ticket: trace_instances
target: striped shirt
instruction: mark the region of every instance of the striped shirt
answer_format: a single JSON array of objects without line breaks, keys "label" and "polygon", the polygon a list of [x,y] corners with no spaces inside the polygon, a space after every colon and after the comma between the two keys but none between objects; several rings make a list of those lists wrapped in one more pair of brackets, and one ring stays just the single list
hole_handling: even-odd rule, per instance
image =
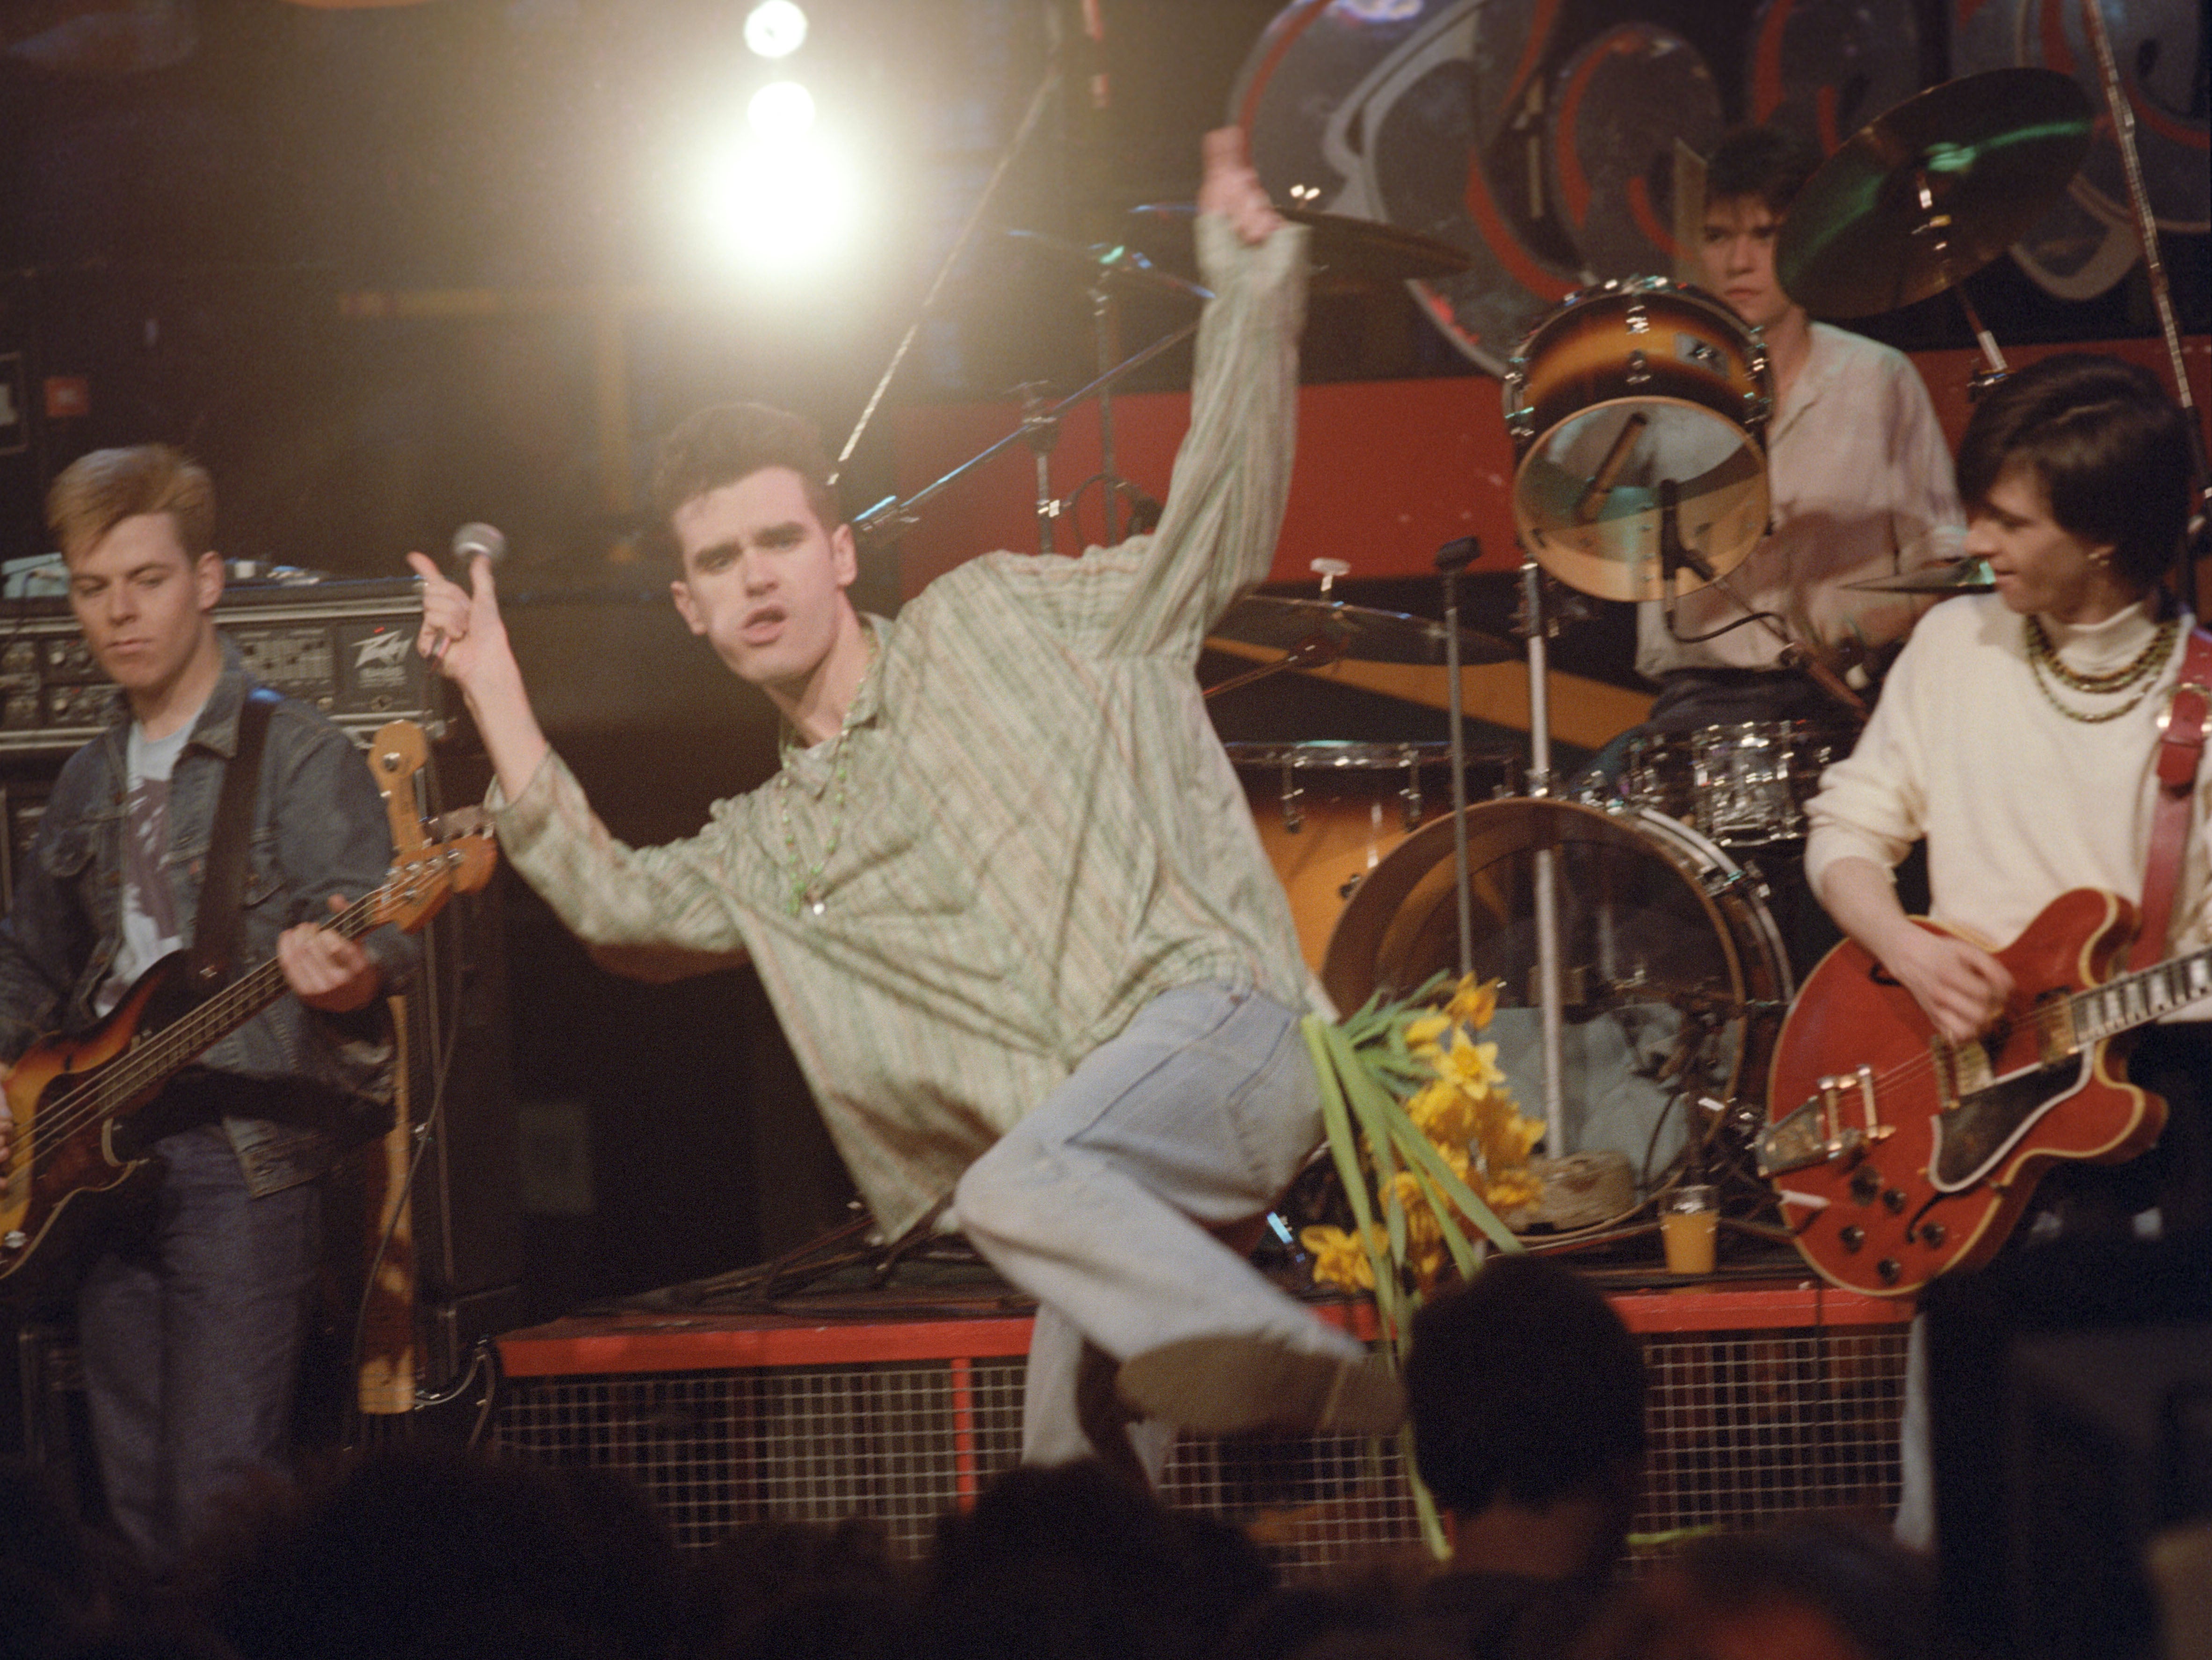
[{"label": "striped shirt", "polygon": [[[1293,444],[1306,233],[1291,226],[1252,248],[1211,216],[1197,224],[1201,261],[1215,293],[1199,335],[1191,418],[1158,532],[1075,558],[992,554],[935,581],[894,623],[871,618],[878,651],[839,739],[788,754],[780,775],[750,794],[720,801],[696,837],[636,850],[610,837],[556,756],[496,818],[507,856],[576,933],[595,945],[750,954],[847,1165],[887,1235],[902,1233],[945,1195],[969,1164],[1158,994],[1203,980],[1257,989],[1292,1006],[1326,1006],[1303,964],[1285,897],[1258,839],[1240,783],[1211,728],[1194,669],[1207,628],[1268,570],[1286,496]],[[827,854],[809,903],[793,915],[793,890]]]}]

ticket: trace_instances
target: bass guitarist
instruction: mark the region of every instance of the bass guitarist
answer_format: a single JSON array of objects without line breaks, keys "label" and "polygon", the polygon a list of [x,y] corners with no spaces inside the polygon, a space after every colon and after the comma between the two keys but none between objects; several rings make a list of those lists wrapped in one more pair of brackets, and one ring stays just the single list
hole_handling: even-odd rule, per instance
[{"label": "bass guitarist", "polygon": [[[56,478],[46,502],[48,526],[68,564],[72,607],[91,654],[124,694],[117,720],[63,767],[0,931],[0,1047],[13,1075],[43,1033],[82,1034],[117,1007],[142,975],[180,946],[207,947],[234,971],[276,959],[292,994],[236,1029],[118,1128],[125,1152],[157,1154],[161,1170],[146,1202],[102,1219],[76,1284],[76,1314],[94,1444],[113,1524],[149,1572],[164,1577],[236,1484],[281,1466],[319,1244],[319,1183],[352,1125],[382,1128],[359,1108],[381,1096],[388,1123],[391,1046],[380,994],[402,981],[417,959],[415,943],[389,926],[354,939],[319,923],[381,881],[393,854],[387,818],[367,767],[346,736],[309,707],[259,692],[212,618],[225,574],[212,543],[215,496],[205,470],[168,447],[151,445],[88,453]],[[0,1105],[0,1171],[18,1189],[65,1133],[100,1134],[43,1107],[20,1124]],[[217,804],[232,757],[258,746],[261,756],[239,835],[217,836]],[[236,897],[199,917],[204,881]]]},{"label": "bass guitarist", "polygon": [[[2043,360],[2004,380],[1978,406],[1958,453],[1957,478],[1969,518],[1966,551],[1989,561],[1996,591],[1943,602],[1922,620],[1887,679],[1879,707],[1850,757],[1830,769],[1810,809],[1807,874],[1836,923],[1910,992],[1932,1026],[1956,1043],[1988,1031],[2022,988],[1990,948],[2010,945],[2064,891],[2091,887],[2142,905],[2154,865],[2172,872],[2162,935],[2139,946],[2136,966],[2207,946],[2208,799],[2212,799],[2212,761],[2174,763],[2173,806],[2161,809],[2160,738],[2191,648],[2192,617],[2174,596],[2191,494],[2191,448],[2183,415],[2148,371],[2112,359],[2070,353]],[[2028,1230],[2104,1228],[2195,1233],[2208,1226],[2206,1098],[2212,1083],[2212,1004],[2200,999],[2146,1028],[2128,1060],[2129,1078],[2166,1101],[2167,1120],[2155,1150],[2118,1165],[2065,1164],[2041,1189],[2048,1212]],[[1973,938],[1920,927],[1905,915],[1889,877],[1911,842],[1926,838],[1934,920]],[[1909,1404],[1901,1537],[1928,1543],[1924,1456],[1914,1456],[1917,1414]],[[2153,858],[2163,816],[2172,853]]]}]

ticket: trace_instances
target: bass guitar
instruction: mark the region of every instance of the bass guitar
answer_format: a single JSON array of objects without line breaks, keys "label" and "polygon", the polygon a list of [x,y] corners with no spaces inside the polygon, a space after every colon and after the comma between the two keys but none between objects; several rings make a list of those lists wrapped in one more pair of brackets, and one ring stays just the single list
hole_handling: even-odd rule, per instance
[{"label": "bass guitar", "polygon": [[[149,969],[105,1018],[82,1036],[42,1039],[23,1053],[0,1083],[15,1123],[9,1152],[0,1175],[0,1292],[21,1292],[34,1277],[25,1268],[66,1255],[65,1246],[106,1211],[141,1196],[160,1173],[159,1160],[131,1134],[131,1121],[172,1079],[213,1045],[288,994],[280,962],[272,958],[209,994],[196,996],[188,973],[188,952],[179,950]],[[425,926],[453,894],[483,887],[496,864],[496,842],[479,809],[448,813],[435,838],[422,832],[410,808],[406,818],[414,835],[396,838],[400,853],[386,882],[324,924],[350,939],[389,922],[411,933]],[[399,794],[428,753],[419,727],[397,721],[378,733],[369,757],[397,824]]]},{"label": "bass guitar", "polygon": [[2120,1162],[2153,1146],[2165,1124],[2166,1103],[2124,1079],[2117,1039],[2166,1013],[2212,994],[2212,950],[2184,956],[2135,972],[2114,973],[2138,927],[2136,909],[2113,894],[2082,888],[2059,896],[1998,957],[2016,986],[2000,1019],[1979,1038],[1955,1045],[1938,1033],[1908,990],[1853,941],[1841,943],[1812,971],[1783,1024],[1770,1073],[1768,1124],[1756,1141],[1759,1173],[1771,1183],[1801,1253],[1822,1278],[1844,1289],[1881,1297],[1910,1294],[1944,1271],[1981,1264],[1997,1250],[2025,1209],[2042,1174],[2061,1160]]}]

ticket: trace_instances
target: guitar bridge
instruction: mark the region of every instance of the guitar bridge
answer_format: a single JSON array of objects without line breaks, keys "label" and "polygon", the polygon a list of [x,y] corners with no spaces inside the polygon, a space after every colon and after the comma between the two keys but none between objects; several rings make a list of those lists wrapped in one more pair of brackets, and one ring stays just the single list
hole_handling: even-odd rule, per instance
[{"label": "guitar bridge", "polygon": [[1856,1128],[1824,1130],[1824,1116],[1832,1111],[1832,1103],[1825,1095],[1812,1097],[1784,1117],[1773,1122],[1758,1139],[1755,1146],[1758,1174],[1764,1179],[1814,1165],[1856,1157],[1863,1152],[1868,1137]]},{"label": "guitar bridge", "polygon": [[[1755,1146],[1760,1177],[1861,1156],[1869,1144],[1883,1141],[1894,1133],[1894,1128],[1880,1122],[1872,1067],[1863,1064],[1851,1073],[1826,1076],[1818,1080],[1817,1093],[1763,1134]],[[1840,1122],[1843,1102],[1856,1092],[1864,1120],[1863,1128],[1846,1127]]]}]

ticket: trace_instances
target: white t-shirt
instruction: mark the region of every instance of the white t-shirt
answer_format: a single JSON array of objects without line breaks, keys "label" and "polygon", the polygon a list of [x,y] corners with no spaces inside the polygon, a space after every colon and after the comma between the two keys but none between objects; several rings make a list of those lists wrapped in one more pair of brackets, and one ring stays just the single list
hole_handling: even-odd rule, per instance
[{"label": "white t-shirt", "polygon": [[122,851],[121,938],[110,974],[95,999],[96,1011],[104,1015],[119,1001],[133,982],[155,964],[185,944],[184,929],[175,913],[173,897],[164,870],[170,844],[169,793],[173,768],[198,719],[197,710],[167,737],[150,739],[137,721],[131,724],[126,747],[126,800]]}]

